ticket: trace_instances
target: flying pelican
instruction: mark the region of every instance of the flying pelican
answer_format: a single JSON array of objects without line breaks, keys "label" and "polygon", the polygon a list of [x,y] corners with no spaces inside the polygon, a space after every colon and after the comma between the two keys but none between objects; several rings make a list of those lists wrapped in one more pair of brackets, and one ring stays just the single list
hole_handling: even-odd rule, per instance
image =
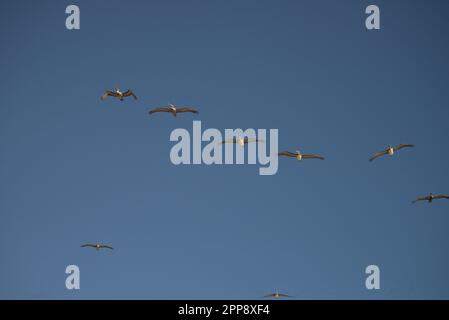
[{"label": "flying pelican", "polygon": [[123,92],[118,88],[117,87],[114,91],[106,90],[102,96],[101,95],[101,100],[106,100],[108,96],[111,96],[117,98],[121,101],[123,101],[125,97],[129,97],[130,96],[134,97],[134,99],[137,99],[136,95],[134,94],[132,90],[128,89],[127,91]]},{"label": "flying pelican", "polygon": [[263,298],[272,297],[272,298],[287,297],[292,297],[286,294],[275,292],[277,293],[274,293],[263,296]]},{"label": "flying pelican", "polygon": [[253,142],[263,142],[265,141],[256,138],[252,138],[244,137],[245,138],[239,137],[234,137],[233,139],[227,140],[222,141],[220,144],[231,143],[238,144],[243,147],[246,144]]},{"label": "flying pelican", "polygon": [[278,156],[284,156],[291,157],[295,158],[300,161],[303,159],[319,159],[324,160],[324,157],[317,155],[309,155],[303,154],[299,151],[296,151],[296,153],[293,153],[288,151],[278,152]]},{"label": "flying pelican", "polygon": [[149,111],[149,113],[150,115],[154,113],[161,112],[165,112],[172,113],[172,114],[175,118],[177,115],[177,113],[184,113],[189,112],[197,114],[199,113],[198,111],[192,108],[188,107],[179,108],[172,104],[170,104],[167,106],[155,108]]},{"label": "flying pelican", "polygon": [[449,196],[447,195],[442,194],[438,195],[433,195],[431,192],[428,196],[420,197],[419,197],[411,203],[415,203],[419,201],[428,201],[430,203],[435,199],[449,199]]},{"label": "flying pelican", "polygon": [[80,246],[83,247],[91,247],[96,249],[97,251],[103,248],[107,248],[113,250],[114,248],[108,245],[98,244],[84,244]]},{"label": "flying pelican", "polygon": [[370,157],[369,161],[372,161],[379,157],[383,156],[388,154],[388,155],[392,156],[397,151],[403,148],[410,147],[414,147],[414,145],[412,144],[401,144],[395,147],[390,146],[386,149],[377,153],[371,158]]}]

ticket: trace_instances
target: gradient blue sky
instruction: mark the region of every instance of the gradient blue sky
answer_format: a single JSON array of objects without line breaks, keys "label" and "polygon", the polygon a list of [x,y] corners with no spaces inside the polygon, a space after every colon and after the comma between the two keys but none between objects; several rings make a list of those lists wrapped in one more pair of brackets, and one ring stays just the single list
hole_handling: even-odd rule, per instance
[{"label": "gradient blue sky", "polygon": [[[411,199],[429,192],[448,193],[449,46],[448,1],[274,1],[238,0],[140,1],[21,1],[3,1],[0,16],[0,243],[0,298],[56,299],[254,299],[278,289],[299,299],[449,298],[449,201],[411,205]],[[324,154],[327,160],[303,162],[283,158],[276,176],[258,176],[258,166],[174,166],[169,159],[169,133],[180,126],[191,130],[193,118],[202,120],[203,128],[279,128],[279,148]],[[201,112],[198,118],[188,114],[175,119],[163,113],[150,118],[146,110],[169,102],[196,106]],[[103,90],[118,86],[135,90],[139,101],[99,101]],[[374,152],[397,143],[414,143],[416,148],[402,151],[395,157],[367,162]],[[381,8],[381,31],[365,30],[365,6],[375,3]],[[77,3],[81,11],[81,31],[70,31],[65,28],[65,6]],[[65,267],[73,263],[81,268],[81,291],[70,291],[65,288]],[[381,268],[381,291],[365,290],[365,266],[375,264]],[[111,243],[117,250],[100,252],[79,248],[85,242]]]}]

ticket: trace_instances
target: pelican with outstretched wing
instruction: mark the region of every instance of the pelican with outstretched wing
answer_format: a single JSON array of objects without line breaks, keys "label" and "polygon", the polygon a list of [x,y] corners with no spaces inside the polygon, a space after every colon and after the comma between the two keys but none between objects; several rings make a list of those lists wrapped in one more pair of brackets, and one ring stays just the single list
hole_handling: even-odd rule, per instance
[{"label": "pelican with outstretched wing", "polygon": [[283,151],[278,153],[278,156],[285,156],[295,158],[299,161],[303,160],[304,159],[317,159],[324,160],[325,158],[321,156],[312,154],[303,154],[299,151],[296,151],[295,153],[287,151]]},{"label": "pelican with outstretched wing", "polygon": [[416,198],[412,203],[415,203],[419,201],[428,201],[428,203],[431,203],[433,200],[438,199],[449,199],[449,196],[447,195],[441,194],[437,195],[433,195],[431,192],[428,196],[420,197]]},{"label": "pelican with outstretched wing", "polygon": [[84,244],[80,246],[83,247],[91,247],[96,249],[97,251],[101,249],[105,248],[113,250],[114,248],[108,245],[100,244]]},{"label": "pelican with outstretched wing", "polygon": [[274,298],[287,297],[291,297],[290,295],[276,292],[277,293],[274,293],[263,296],[263,298],[267,298],[269,297]]},{"label": "pelican with outstretched wing", "polygon": [[386,149],[382,151],[378,152],[372,157],[368,160],[371,161],[372,161],[382,156],[387,155],[393,156],[395,152],[404,148],[414,147],[414,145],[412,144],[401,144],[395,147],[390,146]]},{"label": "pelican with outstretched wing", "polygon": [[176,117],[178,113],[186,113],[190,112],[191,113],[197,114],[199,113],[198,111],[194,109],[189,107],[185,107],[179,108],[172,104],[167,105],[169,106],[159,107],[155,108],[149,111],[149,113],[150,115],[154,113],[163,112],[171,113],[174,117]]},{"label": "pelican with outstretched wing", "polygon": [[241,137],[234,137],[233,139],[225,140],[219,143],[221,144],[230,143],[237,144],[243,147],[246,144],[254,142],[264,142],[264,140],[259,139],[255,138]]},{"label": "pelican with outstretched wing", "polygon": [[116,88],[114,91],[106,90],[102,96],[101,95],[101,100],[106,100],[109,96],[117,98],[121,101],[123,101],[125,97],[127,97],[131,96],[135,99],[137,99],[137,97],[133,92],[133,91],[129,89],[124,92],[120,91],[120,89]]}]

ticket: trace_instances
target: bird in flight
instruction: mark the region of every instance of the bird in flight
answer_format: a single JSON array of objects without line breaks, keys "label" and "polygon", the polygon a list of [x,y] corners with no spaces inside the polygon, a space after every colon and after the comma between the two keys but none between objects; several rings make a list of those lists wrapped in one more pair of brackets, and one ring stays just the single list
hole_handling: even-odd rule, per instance
[{"label": "bird in flight", "polygon": [[390,146],[386,149],[377,153],[372,157],[368,160],[371,161],[372,161],[382,156],[386,155],[390,155],[390,156],[394,155],[395,152],[401,149],[410,147],[414,147],[414,145],[412,144],[401,144],[395,147]]},{"label": "bird in flight", "polygon": [[220,144],[231,143],[238,144],[243,147],[246,144],[253,142],[263,142],[265,141],[256,138],[252,138],[244,137],[245,138],[239,137],[235,137],[232,139],[221,141]]},{"label": "bird in flight", "polygon": [[80,246],[83,247],[91,247],[96,249],[97,251],[101,249],[105,248],[113,250],[114,248],[108,245],[100,244],[84,244]]},{"label": "bird in flight", "polygon": [[300,161],[304,159],[317,159],[324,160],[324,157],[317,155],[311,155],[303,154],[299,151],[297,151],[294,153],[287,151],[283,151],[278,153],[278,156],[284,156],[291,157],[295,158]]},{"label": "bird in flight", "polygon": [[102,96],[101,95],[101,100],[106,100],[108,96],[114,97],[120,99],[118,100],[123,101],[125,97],[129,97],[130,96],[134,97],[134,99],[137,99],[136,95],[134,94],[132,90],[129,89],[124,92],[120,91],[120,89],[116,88],[114,91],[106,90]]},{"label": "bird in flight", "polygon": [[291,297],[291,296],[286,294],[275,292],[277,293],[274,293],[263,296],[263,298],[267,298],[270,297],[274,298],[287,297]]},{"label": "bird in flight", "polygon": [[437,195],[433,195],[431,192],[428,196],[420,197],[411,202],[414,203],[415,203],[419,201],[428,201],[430,203],[435,199],[449,199],[449,196],[447,195],[441,194]]},{"label": "bird in flight", "polygon": [[159,107],[155,108],[149,111],[149,113],[150,115],[154,113],[161,112],[166,112],[170,113],[175,117],[176,117],[178,113],[186,113],[188,112],[196,114],[200,113],[198,111],[194,109],[189,107],[185,107],[179,108],[172,104],[167,105],[169,106]]}]

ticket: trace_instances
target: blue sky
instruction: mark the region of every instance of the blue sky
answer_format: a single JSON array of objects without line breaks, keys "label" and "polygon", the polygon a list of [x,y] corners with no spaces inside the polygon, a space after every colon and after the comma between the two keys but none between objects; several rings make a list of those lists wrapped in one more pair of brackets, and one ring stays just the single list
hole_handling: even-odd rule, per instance
[{"label": "blue sky", "polygon": [[[449,90],[448,1],[215,1],[19,1],[5,1],[0,17],[2,44],[0,59],[0,299],[254,299],[278,289],[299,299],[449,299],[449,202],[410,204],[415,197],[429,193],[449,193],[448,142]],[[170,133],[175,128],[191,129],[193,119],[201,119],[203,128],[279,128],[279,148],[324,154],[326,161],[298,161],[282,158],[276,176],[259,176],[257,166],[175,166],[169,161]],[[169,103],[197,106],[200,116],[186,114],[175,119],[166,114],[148,115],[148,109]],[[138,100],[100,102],[102,91],[115,87],[134,89]],[[71,32],[65,28],[65,6],[74,3],[81,8],[81,30]],[[381,269],[381,291],[368,291],[365,287],[365,266],[376,263]],[[375,2],[381,9],[381,31],[365,30],[365,7]],[[368,158],[375,152],[399,143],[414,143],[416,147],[369,164]],[[65,288],[65,268],[74,263],[81,269],[81,290],[71,292]],[[79,248],[84,242],[108,243],[116,248],[112,253]]]}]

